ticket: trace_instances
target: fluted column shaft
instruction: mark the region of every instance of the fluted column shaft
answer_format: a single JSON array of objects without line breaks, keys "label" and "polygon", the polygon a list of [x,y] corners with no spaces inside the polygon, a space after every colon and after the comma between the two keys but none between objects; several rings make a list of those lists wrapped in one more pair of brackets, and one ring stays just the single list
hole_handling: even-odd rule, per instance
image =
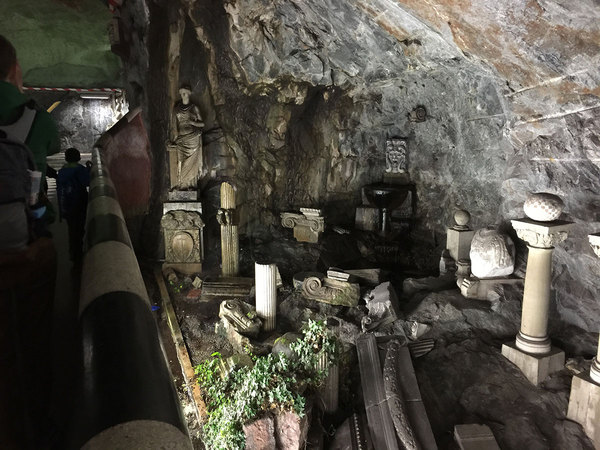
[{"label": "fluted column shaft", "polygon": [[226,183],[222,183],[220,192],[221,198],[221,208],[218,213],[217,217],[221,227],[222,274],[224,276],[237,276],[239,272],[239,243],[238,228],[235,215],[235,209],[236,205],[235,196],[235,191],[232,185]]},{"label": "fluted column shaft", "polygon": [[328,374],[322,385],[319,389],[319,395],[323,403],[323,410],[327,413],[333,413],[337,411],[339,399],[339,369],[337,363],[328,367],[328,362],[329,356],[324,352],[320,357],[317,366],[318,370],[327,370]]},{"label": "fluted column shaft", "polygon": [[276,313],[277,301],[276,280],[277,268],[276,264],[265,264],[255,263],[255,278],[256,308],[257,314],[263,321],[263,329],[266,331],[271,331],[275,329],[276,325]]}]

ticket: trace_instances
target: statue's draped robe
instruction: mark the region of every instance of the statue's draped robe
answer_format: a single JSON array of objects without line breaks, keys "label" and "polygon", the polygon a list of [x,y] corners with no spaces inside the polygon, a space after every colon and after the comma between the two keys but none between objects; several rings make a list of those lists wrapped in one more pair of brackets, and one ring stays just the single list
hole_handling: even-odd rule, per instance
[{"label": "statue's draped robe", "polygon": [[202,122],[200,114],[196,105],[192,104],[185,105],[178,103],[175,108],[175,114],[177,123],[178,135],[175,140],[178,154],[178,160],[180,165],[179,174],[179,178],[177,186],[179,189],[196,188],[198,180],[202,172],[203,161],[202,152],[202,133],[199,127],[192,125],[192,122]]}]

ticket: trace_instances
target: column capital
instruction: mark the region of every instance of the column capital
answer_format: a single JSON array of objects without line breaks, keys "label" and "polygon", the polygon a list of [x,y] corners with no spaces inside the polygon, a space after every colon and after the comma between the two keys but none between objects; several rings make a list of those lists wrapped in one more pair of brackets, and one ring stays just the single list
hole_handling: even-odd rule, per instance
[{"label": "column capital", "polygon": [[524,218],[522,219],[511,220],[512,225],[516,232],[518,237],[523,240],[531,247],[540,248],[551,249],[567,238],[568,232],[572,226],[573,222],[562,221],[558,220],[550,222],[540,222]]},{"label": "column capital", "polygon": [[588,235],[589,242],[592,249],[596,255],[596,256],[600,257],[600,233],[594,233],[596,234],[592,234]]}]

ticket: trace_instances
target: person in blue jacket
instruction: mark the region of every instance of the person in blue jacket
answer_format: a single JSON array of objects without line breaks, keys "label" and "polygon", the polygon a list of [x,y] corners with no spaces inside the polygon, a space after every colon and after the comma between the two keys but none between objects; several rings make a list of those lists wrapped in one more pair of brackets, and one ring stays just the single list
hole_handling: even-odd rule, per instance
[{"label": "person in blue jacket", "polygon": [[65,152],[65,156],[66,164],[57,172],[57,193],[60,217],[66,219],[68,227],[69,241],[69,251],[71,260],[76,263],[80,262],[82,258],[83,240],[85,226],[88,194],[87,189],[90,179],[89,169],[78,163],[81,159],[80,152],[74,148],[68,148]]}]

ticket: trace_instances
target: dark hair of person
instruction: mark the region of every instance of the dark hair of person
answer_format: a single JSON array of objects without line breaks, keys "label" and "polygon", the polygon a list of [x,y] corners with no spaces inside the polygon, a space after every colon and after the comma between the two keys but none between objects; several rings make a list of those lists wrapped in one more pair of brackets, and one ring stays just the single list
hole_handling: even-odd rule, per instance
[{"label": "dark hair of person", "polygon": [[68,162],[76,162],[80,161],[81,158],[80,153],[76,148],[68,148],[65,152],[65,160]]},{"label": "dark hair of person", "polygon": [[9,40],[4,37],[5,36],[0,35],[0,80],[6,80],[12,67],[17,63],[16,51],[14,47]]}]

